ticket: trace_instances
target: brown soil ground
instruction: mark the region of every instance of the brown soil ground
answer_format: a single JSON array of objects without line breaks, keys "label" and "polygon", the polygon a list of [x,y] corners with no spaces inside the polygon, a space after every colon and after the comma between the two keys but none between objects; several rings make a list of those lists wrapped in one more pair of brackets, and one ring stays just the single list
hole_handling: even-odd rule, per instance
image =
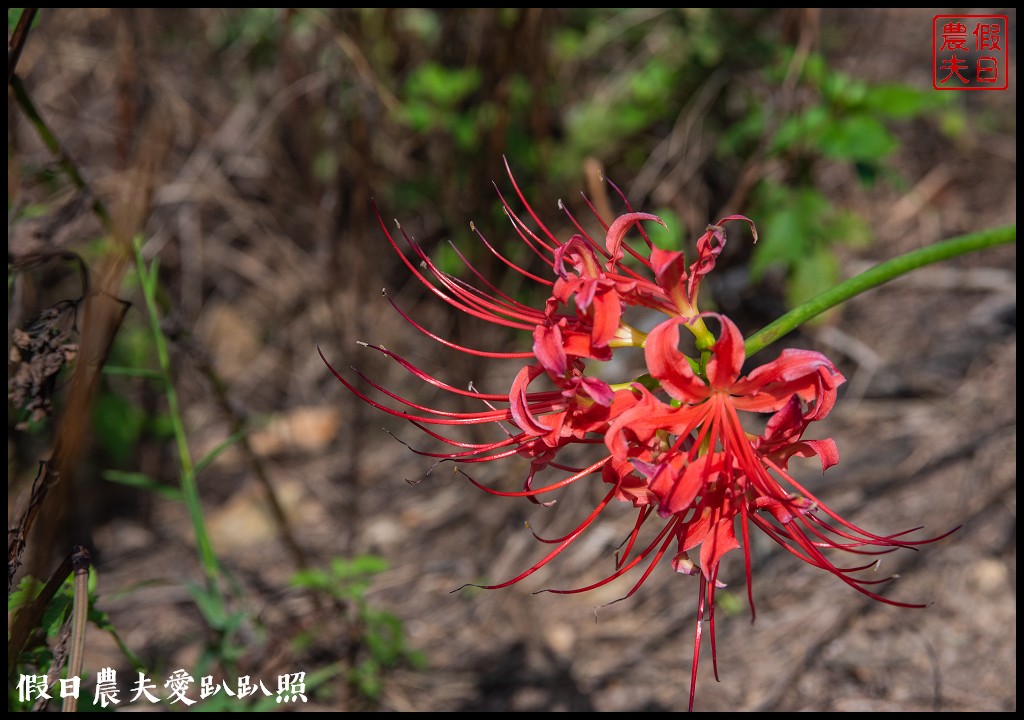
[{"label": "brown soil ground", "polygon": [[[417,431],[355,401],[330,375],[315,351],[318,343],[341,370],[352,364],[404,394],[420,397],[416,381],[356,345],[358,339],[385,345],[451,382],[497,389],[516,368],[470,365],[424,343],[379,296],[384,286],[415,315],[443,328],[447,309],[423,297],[394,266],[370,220],[353,225],[353,243],[332,266],[323,244],[292,241],[294,232],[321,233],[317,206],[274,170],[286,149],[267,134],[257,102],[287,103],[283,87],[255,87],[256,105],[228,107],[217,99],[217,80],[194,75],[189,96],[202,101],[190,151],[160,176],[147,229],[151,253],[169,253],[172,350],[190,443],[197,457],[232,434],[231,422],[201,370],[204,356],[227,385],[230,407],[255,421],[250,458],[235,447],[199,476],[213,543],[233,581],[231,606],[245,612],[239,670],[268,679],[285,672],[339,670],[301,709],[592,711],[683,710],[687,704],[698,582],[660,566],[630,600],[602,607],[629,591],[629,581],[581,595],[532,594],[545,587],[579,585],[606,575],[635,517],[624,506],[550,567],[506,590],[452,592],[469,581],[510,579],[545,552],[525,524],[546,535],[564,531],[591,509],[605,488],[580,486],[551,508],[485,495],[442,465],[425,477],[432,461],[414,454],[388,432],[418,448],[433,449]],[[880,534],[923,525],[920,537],[960,528],[941,542],[885,556],[878,573],[899,575],[882,594],[927,607],[910,610],[875,602],[758,537],[752,545],[756,622],[751,625],[740,552],[727,557],[717,619],[719,683],[713,677],[709,646],[702,653],[695,709],[710,711],[1014,711],[1016,707],[1016,421],[1015,246],[1003,247],[925,269],[859,297],[789,341],[827,353],[849,379],[837,408],[814,436],[835,437],[842,461],[823,476],[808,465],[800,474],[838,513]],[[87,465],[79,478],[74,513],[88,527],[99,576],[99,607],[155,675],[200,667],[208,633],[186,587],[202,578],[183,504],[100,481],[99,467]],[[980,116],[1001,118],[994,132],[969,131],[958,144],[910,128],[895,162],[908,186],[865,189],[839,169],[825,180],[839,200],[868,219],[876,240],[870,248],[842,251],[843,275],[956,234],[1016,222],[1015,63],[1010,90],[967,99]],[[94,34],[102,24],[56,16],[35,31],[21,69],[71,155],[86,163],[100,150],[114,152],[99,117],[116,40]],[[390,564],[364,595],[368,605],[401,618],[408,646],[424,658],[382,671],[378,700],[361,699],[341,677],[368,654],[352,603],[318,599],[288,584],[297,566],[267,508],[259,472],[271,480],[307,564],[326,568],[333,559],[378,554]],[[908,12],[823,13],[822,29],[848,34],[835,66],[874,81],[927,82],[931,12]],[[19,253],[42,245],[81,248],[91,229],[87,212],[30,233],[9,233],[9,251]],[[110,665],[127,675],[132,669],[106,633],[89,630],[86,672]],[[140,451],[139,468],[173,482],[174,450],[153,440]],[[79,82],[94,83],[93,102],[74,109],[59,94]],[[33,472],[12,461],[10,505],[14,508]],[[164,66],[151,87],[171,87],[184,81]],[[18,157],[43,162],[45,151],[30,144]],[[871,48],[899,44],[903,52],[882,57]],[[9,457],[27,453],[20,438],[9,445]],[[481,346],[504,339],[462,334]],[[498,480],[497,468],[479,471],[482,480]],[[418,218],[400,218],[415,234]]]}]

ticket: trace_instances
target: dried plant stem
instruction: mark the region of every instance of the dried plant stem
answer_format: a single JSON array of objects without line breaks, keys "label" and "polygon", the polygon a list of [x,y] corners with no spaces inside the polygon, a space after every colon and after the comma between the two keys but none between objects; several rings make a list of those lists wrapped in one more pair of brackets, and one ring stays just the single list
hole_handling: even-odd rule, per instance
[{"label": "dried plant stem", "polygon": [[[89,596],[88,582],[91,559],[89,551],[78,545],[70,558],[73,569],[73,593],[71,625],[70,652],[67,669],[67,677],[80,677],[83,667],[86,629],[88,624]],[[62,712],[76,712],[79,698],[70,694],[63,699]]]},{"label": "dried plant stem", "polygon": [[72,558],[69,554],[51,574],[46,584],[37,596],[18,611],[11,626],[8,643],[8,676],[12,678],[17,666],[17,659],[24,648],[31,632],[38,627],[42,620],[44,612],[72,570]]},{"label": "dried plant stem", "polygon": [[9,40],[8,61],[8,81],[10,83],[15,73],[20,56],[28,37],[28,33],[38,11],[38,8],[25,8],[22,13],[14,30]]},{"label": "dried plant stem", "polygon": [[57,158],[61,168],[78,190],[87,195],[91,200],[91,209],[101,220],[105,228],[110,232],[113,228],[112,219],[107,209],[92,192],[88,184],[78,171],[77,167],[48,126],[36,108],[21,80],[17,75],[12,75],[9,84],[14,93],[15,99],[35,129],[40,138],[47,147]]},{"label": "dried plant stem", "polygon": [[248,438],[245,418],[230,401],[227,387],[205,355],[199,354],[199,369],[206,377],[214,391],[215,396],[222,410],[230,419],[233,437],[237,437],[239,446],[264,490],[275,522],[282,540],[294,563],[298,569],[307,569],[309,564],[306,554],[295,538],[282,504],[264,465],[252,448]]}]

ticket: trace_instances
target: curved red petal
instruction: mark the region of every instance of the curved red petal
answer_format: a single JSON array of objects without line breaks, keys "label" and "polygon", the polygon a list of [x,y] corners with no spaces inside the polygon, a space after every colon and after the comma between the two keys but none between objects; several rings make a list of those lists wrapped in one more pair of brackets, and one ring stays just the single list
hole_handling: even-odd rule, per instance
[{"label": "curved red petal", "polygon": [[543,368],[555,376],[561,376],[566,372],[568,363],[565,351],[563,347],[561,330],[557,325],[538,325],[534,330],[534,353]]},{"label": "curved red petal", "polygon": [[709,389],[705,383],[693,372],[685,355],[678,350],[679,334],[679,325],[685,321],[681,318],[671,318],[658,325],[649,333],[644,346],[646,364],[649,372],[673,398],[688,402],[699,402],[707,398]]},{"label": "curved red petal", "polygon": [[720,336],[712,348],[713,356],[707,364],[707,375],[710,385],[714,388],[727,388],[733,385],[739,377],[744,359],[744,344],[742,336],[735,324],[725,316],[714,313],[706,314],[717,318],[722,326]]},{"label": "curved red petal", "polygon": [[509,397],[511,415],[516,424],[526,433],[532,435],[544,435],[552,429],[549,425],[544,424],[535,419],[528,407],[527,390],[528,384],[542,372],[535,366],[527,366],[520,370],[512,384]]},{"label": "curved red petal", "polygon": [[728,552],[741,547],[735,535],[733,517],[727,517],[719,520],[710,530],[701,545],[700,554],[700,564],[704,575],[710,582],[717,574],[717,567],[722,557]]},{"label": "curved red petal", "polygon": [[624,236],[631,226],[643,220],[647,220],[659,223],[664,227],[668,226],[657,216],[652,214],[639,212],[631,212],[619,216],[608,229],[606,237],[606,247],[612,258],[605,265],[611,271],[623,257],[622,242]]},{"label": "curved red petal", "polygon": [[685,455],[676,454],[669,463],[662,464],[655,473],[650,483],[650,490],[658,497],[659,513],[663,518],[678,513],[684,513],[692,506],[693,502],[707,483],[713,482],[719,473],[708,468],[708,455],[701,456],[691,463],[686,462]]}]

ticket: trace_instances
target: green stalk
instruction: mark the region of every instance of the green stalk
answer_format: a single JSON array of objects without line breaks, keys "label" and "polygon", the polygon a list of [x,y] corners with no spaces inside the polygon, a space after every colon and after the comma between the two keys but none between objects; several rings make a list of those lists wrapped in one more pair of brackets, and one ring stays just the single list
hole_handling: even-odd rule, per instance
[{"label": "green stalk", "polygon": [[857,295],[918,268],[997,245],[1015,243],[1016,237],[1016,225],[1011,225],[955,237],[884,262],[820,294],[777,319],[745,340],[746,356],[750,357],[817,315]]},{"label": "green stalk", "polygon": [[179,456],[181,492],[193,527],[200,559],[206,578],[210,601],[220,623],[226,618],[224,602],[219,585],[219,564],[207,531],[196,481],[196,473],[188,444],[176,391],[172,379],[170,360],[166,338],[160,326],[156,297],[158,262],[155,258],[148,269],[142,254],[141,241],[135,240],[135,258],[155,345],[171,422]]}]

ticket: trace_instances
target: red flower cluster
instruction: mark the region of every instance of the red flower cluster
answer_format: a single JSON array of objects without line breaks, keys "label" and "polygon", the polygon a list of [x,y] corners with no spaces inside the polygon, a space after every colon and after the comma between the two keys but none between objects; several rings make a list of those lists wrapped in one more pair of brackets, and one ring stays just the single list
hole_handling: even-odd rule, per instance
[{"label": "red flower cluster", "polygon": [[[749,532],[752,524],[799,559],[829,572],[865,595],[890,604],[914,607],[878,595],[869,588],[886,580],[857,576],[875,562],[840,568],[825,555],[831,549],[871,556],[927,542],[902,539],[909,532],[877,536],[840,518],[787,472],[789,458],[818,456],[824,470],[839,461],[833,440],[804,440],[806,427],[830,413],[844,377],[822,353],[790,349],[743,377],[744,343],[736,326],[726,316],[697,310],[698,289],[726,244],[724,222],[746,221],[757,239],[752,221],[732,215],[709,227],[697,244],[697,259],[687,268],[683,252],[655,248],[640,223],[662,221],[654,215],[629,211],[607,226],[603,245],[594,240],[567,210],[566,215],[577,231],[563,243],[534,213],[512,178],[513,186],[537,232],[501,199],[520,239],[551,269],[553,280],[541,277],[505,258],[473,227],[486,247],[510,269],[542,287],[549,296],[542,310],[530,307],[507,295],[467,264],[477,286],[440,270],[417,243],[399,229],[414,254],[410,260],[381,220],[385,235],[413,274],[446,303],[481,320],[533,333],[533,352],[490,352],[456,345],[431,333],[394,306],[416,328],[446,346],[478,356],[526,361],[507,393],[489,394],[450,386],[382,347],[369,345],[427,383],[482,405],[476,413],[427,408],[390,392],[360,374],[364,381],[403,407],[394,408],[374,400],[331,368],[338,380],[367,403],[412,423],[453,450],[421,454],[462,464],[488,462],[518,455],[531,460],[522,491],[501,491],[474,484],[496,495],[539,500],[584,478],[599,478],[610,487],[602,501],[566,536],[546,541],[554,547],[524,573],[487,589],[506,587],[532,574],[569,547],[615,500],[631,503],[638,517],[609,576],[587,587],[549,592],[576,593],[596,588],[648,563],[626,598],[633,594],[667,553],[676,572],[700,577],[689,705],[692,710],[703,619],[708,616],[716,678],[714,604],[721,560],[728,551],[743,549],[749,603],[753,614]],[[620,384],[610,384],[588,372],[588,360],[609,361],[618,348],[642,348],[647,373]],[[445,434],[444,427],[488,424],[501,428],[501,437],[490,443],[471,443]],[[598,447],[599,459],[583,468],[558,461],[562,449],[583,444]],[[665,316],[648,334],[623,319],[630,307],[649,308]],[[767,422],[760,436],[745,430],[739,413],[767,414]],[[694,336],[694,358],[679,350],[681,329]],[[647,247],[640,253],[624,239],[634,227]],[[547,469],[565,476],[536,488],[534,480]],[[659,520],[653,539],[641,538],[642,527]],[[717,338],[704,321],[711,319],[718,325]],[[543,378],[548,389],[531,389]]]}]

